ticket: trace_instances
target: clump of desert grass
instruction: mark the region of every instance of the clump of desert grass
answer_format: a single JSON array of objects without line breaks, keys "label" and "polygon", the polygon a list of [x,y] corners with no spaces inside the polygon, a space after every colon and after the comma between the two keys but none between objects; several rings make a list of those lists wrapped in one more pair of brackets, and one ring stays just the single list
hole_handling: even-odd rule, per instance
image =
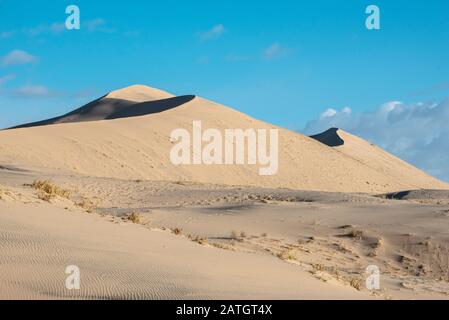
[{"label": "clump of desert grass", "polygon": [[296,256],[294,254],[292,250],[283,250],[277,254],[277,257],[282,260],[288,261],[289,260],[296,260]]},{"label": "clump of desert grass", "polygon": [[38,198],[41,200],[49,202],[51,200],[57,197],[59,197],[67,199],[70,197],[70,191],[62,188],[58,186],[49,180],[35,180],[31,185],[34,189],[38,191]]},{"label": "clump of desert grass", "polygon": [[182,233],[182,229],[177,227],[172,229],[173,234],[177,235],[181,235]]},{"label": "clump of desert grass", "polygon": [[135,224],[143,224],[143,215],[141,213],[137,212],[133,212],[126,216],[126,220],[127,220]]},{"label": "clump of desert grass", "polygon": [[362,230],[354,229],[355,230],[351,230],[347,235],[349,237],[358,240],[362,240],[364,238],[364,234]]},{"label": "clump of desert grass", "polygon": [[233,250],[231,251],[235,250],[232,243],[228,245],[229,244],[224,244],[216,242],[212,242],[214,243],[211,243],[211,245],[217,248],[225,250]]},{"label": "clump of desert grass", "polygon": [[363,288],[363,280],[357,277],[352,277],[349,282],[350,285],[357,290],[361,291]]},{"label": "clump of desert grass", "polygon": [[197,243],[201,245],[205,245],[208,244],[208,239],[204,237],[191,235],[186,236],[192,241]]},{"label": "clump of desert grass", "polygon": [[95,211],[98,207],[98,205],[91,200],[89,199],[82,199],[82,200],[76,203],[76,205],[84,210],[88,213],[91,213]]},{"label": "clump of desert grass", "polygon": [[4,200],[4,196],[6,195],[6,190],[1,187],[3,186],[0,186],[0,200]]},{"label": "clump of desert grass", "polygon": [[312,264],[312,269],[313,267],[314,272],[322,272],[326,270],[326,268],[323,264],[317,263],[316,264]]},{"label": "clump of desert grass", "polygon": [[232,240],[242,242],[247,236],[246,232],[244,231],[236,232],[238,231],[232,230],[229,239]]}]

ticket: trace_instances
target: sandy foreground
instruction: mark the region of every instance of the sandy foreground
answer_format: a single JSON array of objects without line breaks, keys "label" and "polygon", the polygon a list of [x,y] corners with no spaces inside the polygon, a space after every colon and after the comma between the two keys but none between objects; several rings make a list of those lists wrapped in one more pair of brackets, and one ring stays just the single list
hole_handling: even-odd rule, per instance
[{"label": "sandy foreground", "polygon": [[[187,299],[210,298],[245,299],[425,299],[430,298],[447,299],[449,295],[448,274],[449,204],[447,192],[433,196],[414,196],[418,199],[394,200],[362,194],[332,193],[181,183],[107,179],[2,168],[0,172],[1,181],[0,220],[0,299],[59,299],[63,298],[102,299]],[[49,179],[62,188],[71,191],[68,199],[57,196],[48,201],[41,200],[41,193],[28,185],[37,179]],[[381,272],[381,290],[372,292],[364,288],[365,268],[369,265],[377,265]],[[81,290],[70,291],[65,288],[65,267],[76,264],[81,270]],[[138,213],[138,221],[130,222],[131,213]]]}]

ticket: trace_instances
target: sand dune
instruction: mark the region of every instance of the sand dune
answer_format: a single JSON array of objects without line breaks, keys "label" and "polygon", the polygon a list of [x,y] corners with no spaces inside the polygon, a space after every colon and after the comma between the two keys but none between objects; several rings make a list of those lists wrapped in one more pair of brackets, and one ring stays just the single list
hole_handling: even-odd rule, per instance
[{"label": "sand dune", "polygon": [[[429,179],[429,175],[387,152],[379,147],[340,129],[332,128],[321,134],[312,137],[329,146],[360,163],[384,175],[395,178],[396,180],[406,184],[412,189],[420,189],[424,187],[417,181],[422,181]],[[434,188],[445,188],[437,183]]]},{"label": "sand dune", "polygon": [[[320,298],[325,291],[327,299],[357,298],[362,299],[370,298],[369,293],[357,291],[350,287],[339,284],[330,285],[315,279],[307,272],[263,253],[248,254],[218,249],[211,246],[203,246],[163,230],[150,230],[146,227],[129,223],[113,223],[99,216],[69,211],[43,203],[30,205],[17,203],[6,206],[0,201],[0,225],[0,238],[5,240],[0,247],[0,262],[1,266],[0,281],[0,299],[213,299],[289,299]],[[67,290],[65,286],[66,275],[65,270],[70,264],[80,267],[81,281],[81,290]]]},{"label": "sand dune", "polygon": [[[410,189],[447,189],[447,185],[377,148],[372,148],[367,142],[342,132],[345,144],[338,148],[333,148],[301,134],[279,128],[279,172],[273,176],[259,176],[257,165],[197,165],[175,166],[170,162],[169,153],[173,145],[169,138],[172,130],[183,127],[191,132],[192,121],[201,120],[204,128],[216,128],[220,130],[231,128],[245,128],[268,129],[277,127],[254,119],[240,112],[199,97],[187,96],[175,107],[149,114],[154,103],[160,104],[160,100],[142,103],[142,99],[162,98],[166,101],[174,98],[154,89],[137,86],[110,93],[107,99],[118,99],[119,104],[125,104],[124,108],[115,108],[113,114],[124,116],[116,119],[91,122],[67,123],[0,131],[0,164],[12,164],[25,168],[49,169],[99,177],[178,181],[193,181],[207,183],[271,187],[281,187],[306,190],[384,193]],[[133,102],[125,103],[123,97]],[[90,113],[97,111],[95,106]]]}]

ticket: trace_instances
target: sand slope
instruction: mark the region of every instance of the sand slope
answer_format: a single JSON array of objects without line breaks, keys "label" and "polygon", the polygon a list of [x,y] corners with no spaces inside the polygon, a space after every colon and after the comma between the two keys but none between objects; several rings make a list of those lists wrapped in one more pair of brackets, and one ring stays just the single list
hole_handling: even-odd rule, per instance
[{"label": "sand slope", "polygon": [[[176,166],[170,162],[169,153],[174,144],[169,139],[171,131],[178,128],[185,128],[191,132],[193,120],[201,120],[204,128],[216,128],[220,130],[231,128],[245,128],[266,129],[277,127],[254,119],[235,110],[198,97],[190,96],[192,99],[173,108],[160,112],[139,116],[100,121],[69,123],[0,131],[0,164],[13,164],[17,166],[32,168],[47,168],[100,177],[111,177],[125,179],[140,179],[178,181],[182,180],[233,185],[241,185],[294,188],[298,189],[328,191],[384,193],[408,189],[446,189],[447,185],[409,165],[380,150],[371,155],[372,149],[366,150],[368,143],[345,135],[349,142],[340,149],[335,149],[303,135],[279,128],[279,172],[273,176],[262,176],[258,175],[259,165],[198,165]],[[133,99],[142,103],[144,88],[140,87],[136,94],[132,87],[108,95],[114,99]],[[131,114],[140,115],[144,113],[132,111]],[[150,87],[148,96],[155,92]]]},{"label": "sand slope", "polygon": [[[357,298],[362,299],[371,298],[367,293],[358,292],[349,286],[331,285],[315,279],[308,273],[294,266],[265,254],[247,254],[203,246],[167,232],[155,231],[130,223],[114,224],[99,216],[67,211],[51,205],[34,203],[28,205],[17,203],[6,205],[0,199],[0,238],[2,242],[0,249],[0,299],[196,299],[200,298],[243,299],[319,299],[324,291],[327,299]],[[66,277],[65,270],[70,264],[80,267],[81,290],[67,290],[65,286]]]}]

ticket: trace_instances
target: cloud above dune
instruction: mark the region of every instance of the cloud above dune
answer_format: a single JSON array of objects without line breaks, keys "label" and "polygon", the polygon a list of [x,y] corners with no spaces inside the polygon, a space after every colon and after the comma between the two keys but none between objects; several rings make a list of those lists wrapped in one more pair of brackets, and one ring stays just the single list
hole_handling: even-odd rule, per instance
[{"label": "cloud above dune", "polygon": [[277,42],[274,43],[269,46],[270,47],[265,48],[263,54],[264,58],[270,60],[284,55],[287,53],[287,49],[285,47],[281,46],[281,44]]},{"label": "cloud above dune", "polygon": [[31,85],[27,86],[23,86],[18,88],[11,91],[11,95],[14,97],[21,98],[45,98],[52,97],[56,96],[56,93],[50,90],[46,87],[42,85]]},{"label": "cloud above dune", "polygon": [[7,74],[9,75],[1,76],[0,77],[0,86],[14,79],[15,79],[16,76],[13,74]]},{"label": "cloud above dune", "polygon": [[321,132],[331,127],[337,127],[357,135],[374,143],[405,160],[435,176],[449,182],[449,127],[449,98],[439,103],[425,103],[405,104],[399,101],[390,101],[380,106],[375,110],[371,112],[354,113],[350,108],[346,107],[341,110],[329,109],[323,112],[318,118],[307,123],[302,131],[309,135]]},{"label": "cloud above dune", "polygon": [[219,24],[214,26],[209,30],[200,32],[197,34],[199,38],[203,41],[206,41],[216,39],[223,35],[223,34],[227,32],[223,24]]},{"label": "cloud above dune", "polygon": [[29,53],[25,51],[21,50],[13,50],[1,58],[1,64],[4,66],[20,65],[33,63],[37,61],[37,58]]}]

